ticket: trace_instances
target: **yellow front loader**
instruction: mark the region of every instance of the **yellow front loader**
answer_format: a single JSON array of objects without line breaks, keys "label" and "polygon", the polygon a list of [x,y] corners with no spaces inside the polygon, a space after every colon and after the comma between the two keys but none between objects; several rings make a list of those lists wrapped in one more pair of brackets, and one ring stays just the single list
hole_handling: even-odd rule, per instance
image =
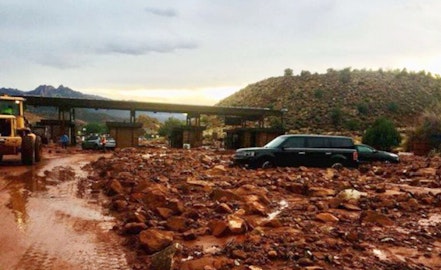
[{"label": "yellow front loader", "polygon": [[0,96],[0,161],[2,160],[4,155],[16,155],[21,154],[21,162],[26,165],[31,165],[41,160],[42,156],[42,145],[41,138],[32,132],[24,117],[24,106],[23,106],[25,99],[21,97],[4,96]]}]

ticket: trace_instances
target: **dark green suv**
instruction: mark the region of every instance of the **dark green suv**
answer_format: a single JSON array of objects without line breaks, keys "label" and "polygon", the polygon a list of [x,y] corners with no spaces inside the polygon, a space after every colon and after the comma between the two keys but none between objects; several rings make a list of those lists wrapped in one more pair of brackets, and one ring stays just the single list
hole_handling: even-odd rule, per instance
[{"label": "dark green suv", "polygon": [[347,167],[358,167],[358,153],[356,149],[352,138],[343,136],[313,135],[307,135],[283,135],[276,138],[264,146],[260,147],[245,148],[237,149],[233,157],[234,164],[241,165],[251,168],[262,168],[280,166],[299,166],[322,167],[332,166],[338,164]]}]

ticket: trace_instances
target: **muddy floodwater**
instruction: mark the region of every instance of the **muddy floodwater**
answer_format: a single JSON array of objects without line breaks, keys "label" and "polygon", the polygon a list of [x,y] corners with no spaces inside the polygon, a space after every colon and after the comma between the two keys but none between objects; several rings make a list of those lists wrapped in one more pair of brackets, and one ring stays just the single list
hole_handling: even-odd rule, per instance
[{"label": "muddy floodwater", "polygon": [[0,270],[19,269],[31,270],[36,269],[130,269],[127,265],[126,256],[121,246],[121,240],[118,235],[111,231],[115,221],[111,216],[104,213],[98,202],[98,194],[93,194],[82,188],[79,184],[82,178],[86,176],[81,167],[103,155],[102,153],[88,153],[71,155],[67,152],[60,151],[56,153],[47,153],[46,157],[40,164],[33,166],[22,166],[17,158],[6,158],[0,167]]}]

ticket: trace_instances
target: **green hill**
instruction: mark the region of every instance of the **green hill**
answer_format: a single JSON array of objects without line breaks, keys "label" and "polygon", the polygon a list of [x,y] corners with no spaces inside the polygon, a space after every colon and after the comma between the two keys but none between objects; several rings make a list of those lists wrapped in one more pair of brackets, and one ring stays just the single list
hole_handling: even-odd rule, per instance
[{"label": "green hill", "polygon": [[441,77],[423,71],[416,73],[405,70],[383,71],[352,70],[348,68],[341,70],[328,69],[326,74],[312,74],[307,71],[302,71],[300,75],[293,77],[287,69],[284,76],[269,78],[246,87],[218,103],[219,106],[233,106],[266,107],[277,109],[287,108],[285,120],[286,126],[290,130],[307,129],[314,131],[349,130],[363,130],[381,115],[393,120],[397,126],[402,127],[412,126],[423,111],[441,99]]}]

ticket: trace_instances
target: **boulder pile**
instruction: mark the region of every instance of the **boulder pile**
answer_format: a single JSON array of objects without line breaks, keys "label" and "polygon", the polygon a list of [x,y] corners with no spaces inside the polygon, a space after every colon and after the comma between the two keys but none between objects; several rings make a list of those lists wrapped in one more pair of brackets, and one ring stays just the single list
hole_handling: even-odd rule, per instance
[{"label": "boulder pile", "polygon": [[375,163],[361,166],[357,169],[309,168],[303,167],[250,170],[230,165],[232,152],[200,149],[173,149],[153,148],[128,148],[117,151],[109,158],[102,158],[84,167],[90,172],[87,181],[92,192],[103,192],[108,200],[106,204],[119,221],[114,229],[125,237],[127,246],[132,252],[131,264],[134,269],[181,269],[185,270],[208,269],[311,269],[441,269],[441,158],[403,155],[401,164],[387,164]]}]

